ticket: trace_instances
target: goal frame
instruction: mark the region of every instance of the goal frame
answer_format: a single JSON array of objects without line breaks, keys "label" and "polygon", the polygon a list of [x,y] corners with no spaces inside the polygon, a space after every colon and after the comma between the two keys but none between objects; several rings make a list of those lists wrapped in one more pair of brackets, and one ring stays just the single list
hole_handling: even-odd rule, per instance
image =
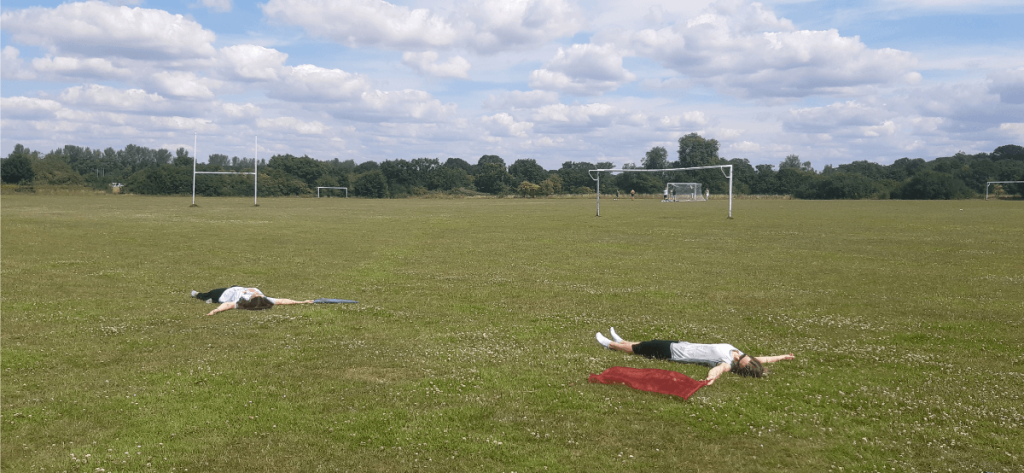
[{"label": "goal frame", "polygon": [[254,172],[237,172],[215,171],[196,171],[198,157],[197,146],[197,134],[195,135],[193,164],[192,201],[191,207],[196,207],[195,199],[196,177],[199,174],[211,174],[234,175],[254,175],[254,206],[259,206],[258,201],[258,135],[255,139],[254,146],[255,146],[254,157]]},{"label": "goal frame", "polygon": [[317,192],[317,198],[320,198],[320,189],[341,189],[345,190],[345,196],[347,199],[348,195],[348,188],[346,187],[338,187],[322,186],[318,186],[317,188],[316,186]]},{"label": "goal frame", "polygon": [[[680,202],[684,201],[689,202],[706,202],[703,192],[697,192],[697,189],[703,187],[701,183],[693,182],[670,182],[666,183],[666,187],[664,192],[665,198],[662,202]],[[688,200],[678,200],[672,197],[680,194],[673,193],[669,193],[669,189],[674,185],[685,186],[693,186],[693,192],[688,194],[681,194],[682,195],[688,195],[693,197]]]},{"label": "goal frame", "polygon": [[989,196],[989,189],[992,184],[1024,184],[1024,181],[988,181],[986,184],[985,196],[985,200],[988,200]]},{"label": "goal frame", "polygon": [[[597,169],[589,170],[588,173],[593,180],[597,181],[596,198],[597,212],[597,216],[600,217],[600,177],[603,172],[617,173],[630,172],[657,172],[688,171],[706,169],[719,169],[722,173],[729,181],[728,214],[727,218],[732,219],[733,196],[733,165],[719,165],[688,167],[680,168],[658,169]],[[725,168],[728,168],[728,174],[726,174]]]}]

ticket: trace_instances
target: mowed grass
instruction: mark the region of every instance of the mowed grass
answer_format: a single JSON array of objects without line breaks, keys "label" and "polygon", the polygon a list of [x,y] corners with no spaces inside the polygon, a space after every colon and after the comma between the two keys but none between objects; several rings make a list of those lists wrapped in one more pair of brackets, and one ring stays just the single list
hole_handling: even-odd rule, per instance
[{"label": "mowed grass", "polygon": [[[1024,205],[1018,201],[736,201],[729,220],[725,202],[663,204],[655,200],[603,200],[599,219],[592,199],[283,199],[201,198],[193,209],[187,197],[2,196],[0,307],[0,467],[5,471],[518,471],[1020,471],[1024,466],[1024,331]],[[644,359],[600,349],[593,334],[611,327],[631,340],[658,338],[731,343],[752,354],[796,353],[796,361],[773,364],[765,380],[727,376],[688,399],[587,382],[588,376],[615,365],[672,369],[703,380],[706,368]],[[233,311],[205,317],[212,306],[190,298],[189,292],[234,284],[257,286],[273,297],[357,299],[357,305],[279,307],[263,312]]]}]

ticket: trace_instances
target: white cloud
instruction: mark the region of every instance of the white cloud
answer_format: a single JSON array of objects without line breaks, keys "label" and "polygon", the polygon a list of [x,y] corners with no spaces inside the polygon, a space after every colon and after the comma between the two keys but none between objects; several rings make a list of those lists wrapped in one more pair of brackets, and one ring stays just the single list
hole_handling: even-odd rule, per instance
[{"label": "white cloud", "polygon": [[306,122],[293,117],[280,117],[271,119],[261,119],[257,120],[257,125],[261,128],[272,129],[279,132],[304,135],[322,135],[328,130],[323,123],[316,121]]},{"label": "white cloud", "polygon": [[485,107],[492,109],[530,109],[553,104],[558,103],[559,99],[559,95],[555,92],[538,90],[524,91],[517,91],[513,90],[496,94],[491,94],[484,103]]},{"label": "white cloud", "polygon": [[284,75],[281,81],[273,85],[272,89],[268,92],[268,96],[284,100],[304,102],[329,102],[350,101],[359,99],[363,93],[369,90],[370,82],[367,77],[337,69],[329,69],[307,64],[294,67],[287,67],[283,69]]},{"label": "white cloud", "polygon": [[573,4],[565,0],[478,0],[465,7],[474,32],[468,40],[469,47],[483,53],[492,53],[504,50],[515,49],[543,44],[553,39],[572,36],[582,28],[585,22],[583,15]]},{"label": "white cloud", "polygon": [[991,83],[989,89],[1000,96],[1002,102],[1012,104],[1024,104],[1024,68],[996,71],[989,75]]},{"label": "white cloud", "polygon": [[118,79],[123,79],[133,75],[131,70],[114,66],[109,60],[98,58],[52,57],[32,59],[33,68],[40,73],[62,76],[72,79],[83,78]]},{"label": "white cloud", "polygon": [[18,43],[47,47],[56,54],[75,56],[95,56],[97,51],[102,51],[104,55],[145,60],[207,58],[216,54],[212,44],[216,36],[192,20],[160,10],[112,6],[95,0],[82,3],[66,3],[53,8],[36,7],[6,12],[0,15],[3,29]]},{"label": "white cloud", "polygon": [[153,85],[166,93],[166,94],[188,99],[212,99],[215,95],[211,88],[217,85],[216,81],[206,78],[199,77],[195,74],[191,72],[171,71],[161,71],[153,74],[152,79]]},{"label": "white cloud", "polygon": [[11,46],[5,46],[0,53],[0,77],[5,79],[22,80],[30,80],[35,78],[35,74],[30,70],[24,68],[24,63],[21,59],[19,50]]},{"label": "white cloud", "polygon": [[157,113],[168,106],[168,100],[155,93],[149,93],[140,89],[119,90],[108,86],[92,84],[84,86],[77,86],[66,89],[60,95],[60,100],[68,105],[84,106],[104,110]]},{"label": "white cloud", "polygon": [[847,93],[851,87],[912,81],[919,76],[909,75],[917,60],[909,53],[892,49],[869,49],[856,37],[843,37],[835,30],[818,31],[796,30],[788,20],[780,19],[757,3],[721,2],[712,5],[707,13],[692,19],[685,24],[657,30],[649,29],[634,33],[630,42],[636,53],[651,58],[680,73],[723,91],[743,97],[801,97],[818,94]]},{"label": "white cloud", "polygon": [[485,53],[535,46],[556,38],[574,35],[583,26],[582,13],[566,0],[481,0],[460,2],[453,7],[459,14],[445,15],[426,9],[412,9],[380,0],[345,0],[330,2],[314,0],[271,0],[261,7],[267,17],[284,23],[301,27],[314,36],[326,38],[351,47],[372,46],[410,51],[463,47]]},{"label": "white cloud", "polygon": [[343,0],[326,2],[315,0],[272,0],[261,6],[266,16],[285,23],[302,27],[315,36],[327,38],[350,47],[375,46],[402,49],[419,49],[449,46],[457,41],[459,33],[446,19],[426,9],[411,9],[379,0]]},{"label": "white cloud", "polygon": [[788,114],[783,120],[784,130],[802,133],[825,133],[841,129],[872,127],[880,126],[884,121],[880,115],[886,114],[886,111],[854,101],[836,103],[823,107],[815,107],[796,109],[791,109]]},{"label": "white cloud", "polygon": [[576,44],[567,50],[559,48],[557,54],[541,69],[533,71],[530,76],[530,86],[537,89],[550,90],[579,95],[595,95],[617,89],[621,84],[635,80],[636,76],[622,67],[622,57],[613,45]]},{"label": "white cloud", "polygon": [[232,11],[232,0],[201,0],[201,4],[205,7],[213,11],[218,12],[224,13]]},{"label": "white cloud", "polygon": [[465,59],[460,56],[455,56],[451,58],[446,62],[442,64],[437,64],[438,53],[433,51],[418,52],[407,52],[403,53],[403,63],[412,68],[418,71],[432,76],[448,78],[468,78],[468,71],[471,67],[470,63]]},{"label": "white cloud", "polygon": [[0,97],[0,107],[3,111],[3,119],[16,119],[34,120],[50,118],[63,109],[63,106],[58,102],[52,100],[33,98],[21,96],[13,97]]},{"label": "white cloud", "polygon": [[1000,131],[1016,139],[1020,139],[1024,138],[1024,123],[1001,123],[999,127]]},{"label": "white cloud", "polygon": [[284,72],[284,64],[288,57],[286,53],[256,45],[244,44],[221,48],[220,53],[222,63],[235,77],[248,80],[260,80],[273,81],[278,79]]},{"label": "white cloud", "polygon": [[480,119],[484,126],[492,136],[526,137],[532,129],[533,124],[529,122],[518,122],[509,114],[503,112],[490,116],[485,116]]}]

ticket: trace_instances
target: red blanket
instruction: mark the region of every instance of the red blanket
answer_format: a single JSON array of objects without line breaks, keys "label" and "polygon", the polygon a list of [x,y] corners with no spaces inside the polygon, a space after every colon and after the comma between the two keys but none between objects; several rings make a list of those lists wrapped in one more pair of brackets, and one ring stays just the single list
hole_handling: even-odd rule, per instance
[{"label": "red blanket", "polygon": [[589,378],[590,383],[598,382],[605,384],[625,384],[635,389],[672,395],[687,399],[703,386],[707,385],[706,381],[698,381],[678,372],[658,369],[642,369],[623,367],[613,367],[607,369],[599,375],[591,374]]}]

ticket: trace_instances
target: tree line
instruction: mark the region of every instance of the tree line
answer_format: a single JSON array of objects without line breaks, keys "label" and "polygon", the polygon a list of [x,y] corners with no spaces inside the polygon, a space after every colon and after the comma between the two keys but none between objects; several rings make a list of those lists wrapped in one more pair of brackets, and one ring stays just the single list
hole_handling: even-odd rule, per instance
[{"label": "tree line", "polygon": [[[734,167],[734,194],[787,195],[805,199],[959,199],[984,194],[988,181],[1024,181],[1024,147],[1010,144],[998,147],[993,152],[970,155],[962,152],[933,160],[901,158],[887,166],[863,160],[836,166],[828,165],[819,172],[797,155],[788,155],[777,166],[770,164],[751,165],[747,159],[725,159],[718,156],[719,142],[693,133],[679,138],[675,160],[664,147],[653,147],[638,164],[623,167],[650,170],[730,164]],[[259,196],[310,195],[319,187],[346,187],[353,196],[376,198],[396,198],[436,193],[469,195],[484,194],[536,197],[563,194],[593,194],[597,187],[588,170],[615,168],[611,162],[564,162],[558,170],[546,170],[533,159],[519,159],[509,165],[497,155],[482,155],[475,164],[459,158],[427,158],[368,161],[357,164],[352,160],[321,160],[284,154],[258,162]],[[124,192],[154,195],[191,194],[193,158],[184,147],[173,152],[128,144],[123,150],[101,150],[69,145],[42,155],[19,144],[6,158],[0,159],[0,181],[27,186],[82,186],[105,190],[115,183],[123,184]],[[605,194],[623,193],[660,194],[667,182],[697,182],[714,194],[727,193],[729,183],[720,169],[602,174],[601,192]],[[252,176],[232,175],[203,175],[196,180],[196,193],[205,196],[240,196],[252,194]],[[251,172],[257,163],[250,158],[211,154],[207,163],[196,164],[197,170]],[[1024,184],[1003,185],[998,190],[1011,195],[1024,196]]]}]

